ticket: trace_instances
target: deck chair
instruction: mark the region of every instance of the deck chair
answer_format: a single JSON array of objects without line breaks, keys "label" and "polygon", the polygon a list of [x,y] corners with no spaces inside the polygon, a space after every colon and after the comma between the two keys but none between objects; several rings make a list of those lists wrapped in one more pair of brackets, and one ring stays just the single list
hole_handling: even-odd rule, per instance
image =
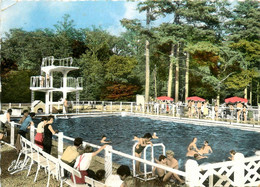
[{"label": "deck chair", "polygon": [[91,178],[87,176],[85,176],[85,180],[86,184],[91,185],[93,187],[94,187],[94,180]]},{"label": "deck chair", "polygon": [[[19,135],[18,136],[17,141],[19,141],[19,145],[20,145],[19,149],[19,153],[16,161],[14,161],[14,165],[10,166],[8,169],[8,171],[12,172],[9,174],[13,174],[17,172],[22,171],[27,164],[28,162],[28,153],[29,155],[31,148],[30,150],[30,145],[26,144],[26,139],[23,137]],[[20,161],[20,159],[23,154],[24,154],[24,160],[22,161]]]},{"label": "deck chair", "polygon": [[87,185],[91,185],[93,187],[105,187],[105,184],[103,183],[88,177],[89,176],[85,176],[85,181]]},{"label": "deck chair", "polygon": [[27,175],[28,177],[31,170],[31,168],[35,161],[37,164],[37,169],[36,174],[34,180],[34,182],[36,182],[38,174],[39,171],[42,166],[45,170],[45,173],[47,173],[47,162],[46,158],[41,155],[40,152],[42,149],[35,144],[34,144],[30,142],[31,144],[31,153],[27,155],[31,158],[31,161]]},{"label": "deck chair", "polygon": [[94,187],[106,187],[106,185],[104,183],[94,180]]},{"label": "deck chair", "polygon": [[[63,186],[63,182],[65,182],[67,185],[75,187],[79,187],[83,186],[86,187],[86,184],[76,184],[76,181],[75,176],[79,177],[80,179],[81,177],[81,173],[76,169],[63,162],[60,160],[59,159],[60,171],[61,177],[61,181],[60,185],[61,187]],[[73,181],[69,178],[64,178],[63,171],[65,170],[72,175],[73,179]]]},{"label": "deck chair", "polygon": [[50,178],[51,175],[57,179],[55,180],[59,180],[60,179],[59,168],[59,160],[51,155],[43,151],[40,151],[40,154],[42,154],[42,156],[46,159],[47,165],[48,178],[47,187],[49,186]]}]

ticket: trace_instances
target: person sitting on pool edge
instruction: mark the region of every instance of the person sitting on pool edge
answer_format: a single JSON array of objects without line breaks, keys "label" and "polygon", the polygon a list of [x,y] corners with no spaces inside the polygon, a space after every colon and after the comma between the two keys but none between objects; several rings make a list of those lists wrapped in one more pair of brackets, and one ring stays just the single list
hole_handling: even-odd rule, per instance
[{"label": "person sitting on pool edge", "polygon": [[[154,167],[152,172],[154,177],[157,172],[158,178],[161,182],[162,180],[163,182],[163,179],[165,175],[165,170],[160,168]],[[159,160],[155,159],[156,163],[163,165],[165,165],[166,167],[167,157],[163,155],[160,155],[159,158]]]},{"label": "person sitting on pool edge", "polygon": [[74,145],[72,146],[68,146],[62,155],[61,160],[65,163],[71,166],[72,167],[73,167],[77,157],[80,155],[81,151],[79,149],[81,146],[83,141],[82,138],[78,137],[74,139]]},{"label": "person sitting on pool edge", "polygon": [[[146,133],[142,138],[138,138],[138,142],[135,148],[135,156],[140,158],[142,154],[142,152],[146,146],[147,145],[149,144],[152,145],[152,142],[150,140],[152,139],[152,135],[150,133]],[[138,161],[136,161],[136,173],[138,174],[142,173],[140,171],[140,162]]]},{"label": "person sitting on pool edge", "polygon": [[[168,166],[174,169],[178,169],[178,162],[174,157],[174,152],[172,150],[168,150],[166,151],[167,161],[166,159],[167,166]],[[172,176],[180,182],[180,184],[184,184],[184,182],[176,173],[168,172],[167,172],[163,179],[163,182],[169,181]]]},{"label": "person sitting on pool edge", "polygon": [[204,144],[199,151],[200,156],[201,155],[206,154],[213,153],[211,146],[208,145],[208,141],[206,141],[208,140],[204,141]]},{"label": "person sitting on pool edge", "polygon": [[127,185],[124,181],[129,175],[130,177],[131,171],[130,173],[130,169],[129,167],[125,165],[121,165],[117,170],[117,175],[109,175],[105,182],[106,187],[127,187]]},{"label": "person sitting on pool edge", "polygon": [[[77,157],[76,161],[74,165],[74,169],[75,168],[80,171],[81,175],[81,178],[75,176],[76,183],[79,184],[85,184],[85,180],[84,177],[87,176],[92,177],[88,175],[88,170],[91,163],[92,157],[96,156],[96,155],[104,149],[108,145],[104,145],[97,150],[98,151],[93,152],[93,148],[90,146],[86,146],[83,154]],[[71,175],[71,180],[73,180],[73,178]]]}]

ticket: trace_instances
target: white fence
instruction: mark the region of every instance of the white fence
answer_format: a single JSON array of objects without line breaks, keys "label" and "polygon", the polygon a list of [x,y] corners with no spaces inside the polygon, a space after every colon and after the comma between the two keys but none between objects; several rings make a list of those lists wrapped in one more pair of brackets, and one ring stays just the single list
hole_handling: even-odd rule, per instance
[{"label": "white fence", "polygon": [[[99,101],[68,101],[70,108],[70,112],[75,113],[85,113],[87,109],[87,111],[92,111],[115,112],[126,112],[147,114],[160,115],[166,115],[170,116],[183,118],[184,117],[188,118],[188,109],[187,105],[183,104],[151,103],[145,104],[144,106],[138,105],[134,102],[121,102]],[[234,108],[231,111],[229,107],[221,106],[218,109],[217,117],[213,106],[209,105],[208,104],[207,109],[208,113],[206,115],[202,113],[200,119],[206,119],[222,121],[228,121],[232,123],[240,123],[245,122],[256,123],[256,124],[260,122],[260,106],[251,106],[247,108],[244,115],[243,110],[238,117],[237,111],[241,109]],[[21,104],[15,103],[3,103],[3,108],[7,109],[10,108],[19,106],[20,107],[25,107],[32,106],[28,103]],[[195,106],[194,112],[191,118],[195,119],[199,119],[198,114],[197,108]],[[81,78],[79,78],[77,83],[80,88],[82,79]],[[200,110],[203,111],[203,108]]]},{"label": "white fence", "polygon": [[[258,155],[246,158],[244,158],[244,155],[240,153],[236,154],[233,161],[229,161],[204,165],[200,165],[194,160],[188,160],[185,165],[185,171],[186,172],[170,168],[166,166],[154,163],[153,160],[151,161],[133,156],[113,149],[112,146],[107,146],[105,149],[104,167],[106,172],[106,178],[112,173],[112,155],[115,154],[133,161],[138,161],[146,165],[149,165],[153,167],[158,167],[163,169],[167,171],[175,173],[185,178],[185,181],[188,186],[207,186],[211,187],[216,186],[255,186],[260,185],[260,156]],[[59,132],[57,136],[58,138],[58,158],[60,158],[63,152],[64,144],[64,140],[74,141],[74,138],[63,135],[63,132]],[[11,122],[11,127],[10,140],[12,146],[15,142],[15,129],[17,124]],[[34,142],[35,130],[34,128],[31,128],[30,134],[30,138],[31,142]],[[99,148],[100,146],[86,142],[83,142],[84,146],[89,145],[95,148]]]}]

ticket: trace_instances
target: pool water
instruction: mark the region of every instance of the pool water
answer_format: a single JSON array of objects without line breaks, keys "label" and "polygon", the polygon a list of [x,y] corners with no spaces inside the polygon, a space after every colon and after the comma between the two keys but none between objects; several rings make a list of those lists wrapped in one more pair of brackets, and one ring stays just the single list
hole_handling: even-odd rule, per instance
[{"label": "pool water", "polygon": [[[56,119],[54,125],[54,129],[64,132],[64,135],[72,137],[82,137],[84,141],[99,145],[102,135],[106,135],[108,140],[112,141],[112,145],[113,149],[132,155],[132,148],[135,142],[131,139],[136,135],[141,138],[147,132],[151,133],[156,132],[159,139],[152,140],[153,143],[163,143],[168,151],[169,148],[175,152],[175,158],[179,161],[180,169],[184,171],[184,165],[186,161],[186,157],[187,147],[194,137],[198,137],[197,146],[198,148],[202,147],[204,140],[208,140],[209,144],[212,148],[213,152],[207,159],[198,160],[199,164],[206,162],[210,163],[228,160],[230,150],[234,149],[235,151],[243,153],[245,157],[252,156],[256,150],[260,150],[260,146],[258,142],[260,138],[260,133],[224,127],[213,126],[204,126],[172,122],[168,122],[146,118],[126,116],[126,117],[111,115],[112,116],[92,117],[85,117],[65,119]],[[130,159],[125,159],[116,155],[113,155],[113,161],[122,164],[128,164],[130,167],[132,163]],[[161,148],[155,147],[155,156],[157,159],[162,152]]]}]

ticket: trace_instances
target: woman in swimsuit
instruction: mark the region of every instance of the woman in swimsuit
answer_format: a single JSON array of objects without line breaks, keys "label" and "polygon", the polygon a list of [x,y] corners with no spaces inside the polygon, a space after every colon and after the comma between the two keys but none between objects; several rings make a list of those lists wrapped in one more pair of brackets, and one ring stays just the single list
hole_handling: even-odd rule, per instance
[{"label": "woman in swimsuit", "polygon": [[194,154],[198,153],[199,151],[196,145],[197,140],[196,136],[195,139],[194,137],[191,143],[190,143],[187,149],[188,152],[187,152],[186,156],[189,157],[194,157]]},{"label": "woman in swimsuit", "polygon": [[[139,138],[138,141],[138,143],[135,148],[135,156],[140,158],[142,153],[142,152],[146,146],[147,145],[149,144],[152,145],[152,142],[150,140],[152,139],[152,135],[150,133],[146,133],[143,137],[144,138]],[[136,173],[140,173],[140,162],[138,161],[136,161]]]}]

